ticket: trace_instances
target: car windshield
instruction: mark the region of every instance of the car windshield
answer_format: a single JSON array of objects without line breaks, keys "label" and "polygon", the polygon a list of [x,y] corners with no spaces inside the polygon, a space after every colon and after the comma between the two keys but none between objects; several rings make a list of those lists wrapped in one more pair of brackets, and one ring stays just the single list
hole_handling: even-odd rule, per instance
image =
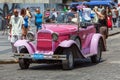
[{"label": "car windshield", "polygon": [[44,23],[77,23],[77,19],[78,21],[77,16],[77,12],[66,12],[60,11],[62,12],[58,11],[54,12],[46,11],[44,13]]}]

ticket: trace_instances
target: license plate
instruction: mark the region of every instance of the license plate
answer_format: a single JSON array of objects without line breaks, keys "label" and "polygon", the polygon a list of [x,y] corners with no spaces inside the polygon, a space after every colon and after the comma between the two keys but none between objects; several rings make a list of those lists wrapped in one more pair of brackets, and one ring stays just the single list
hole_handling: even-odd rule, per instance
[{"label": "license plate", "polygon": [[36,60],[43,59],[44,59],[44,55],[42,54],[34,54],[33,53],[32,58]]}]

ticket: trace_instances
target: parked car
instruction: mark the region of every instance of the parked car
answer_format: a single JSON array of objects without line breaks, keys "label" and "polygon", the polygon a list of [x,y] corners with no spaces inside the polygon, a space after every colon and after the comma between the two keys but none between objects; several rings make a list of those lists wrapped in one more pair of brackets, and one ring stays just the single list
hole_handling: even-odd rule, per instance
[{"label": "parked car", "polygon": [[96,63],[100,62],[101,61],[102,51],[106,50],[105,49],[105,46],[103,37],[101,34],[97,33],[95,28],[94,25],[89,25],[86,27],[82,27],[75,23],[44,23],[42,26],[43,28],[37,32],[36,37],[31,33],[28,33],[27,38],[28,36],[28,40],[19,40],[13,45],[18,48],[16,49],[18,50],[17,53],[14,54],[14,57],[19,59],[19,65],[21,69],[28,69],[30,64],[34,62],[39,63],[62,63],[62,65],[63,69],[68,70],[73,69],[74,67],[74,63],[76,59],[82,59],[90,57],[91,58],[91,62]]}]

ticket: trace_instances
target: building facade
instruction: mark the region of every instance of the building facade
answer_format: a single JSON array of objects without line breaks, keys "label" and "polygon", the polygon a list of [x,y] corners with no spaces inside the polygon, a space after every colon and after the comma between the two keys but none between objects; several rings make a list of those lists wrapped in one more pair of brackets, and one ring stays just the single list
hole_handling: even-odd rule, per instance
[{"label": "building facade", "polygon": [[62,0],[0,0],[0,3],[62,3]]}]

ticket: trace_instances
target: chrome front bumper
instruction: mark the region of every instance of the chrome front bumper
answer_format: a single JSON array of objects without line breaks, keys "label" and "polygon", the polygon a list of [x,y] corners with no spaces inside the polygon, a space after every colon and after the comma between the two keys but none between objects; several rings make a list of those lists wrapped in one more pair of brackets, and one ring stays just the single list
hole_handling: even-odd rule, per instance
[{"label": "chrome front bumper", "polygon": [[15,53],[13,57],[18,58],[16,59],[22,58],[27,59],[40,60],[66,60],[66,55],[51,55],[37,54],[32,54],[20,53],[21,54]]}]

